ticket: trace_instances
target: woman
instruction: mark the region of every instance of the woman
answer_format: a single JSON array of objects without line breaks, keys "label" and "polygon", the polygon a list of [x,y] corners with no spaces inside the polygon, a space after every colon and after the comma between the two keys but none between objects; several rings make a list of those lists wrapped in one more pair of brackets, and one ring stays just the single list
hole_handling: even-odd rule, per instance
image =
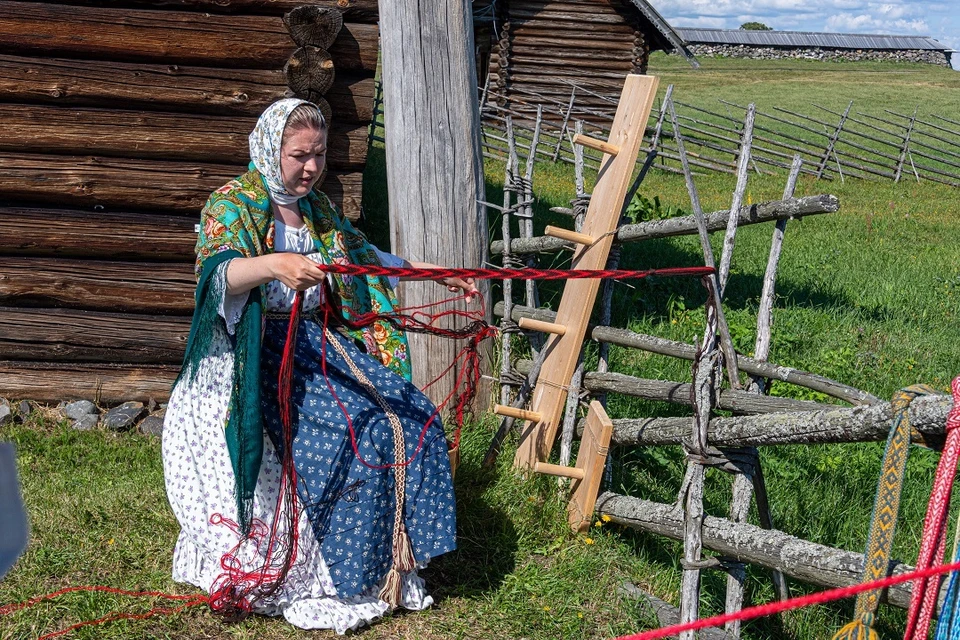
[{"label": "woman", "polygon": [[[411,383],[404,334],[382,320],[362,329],[328,328],[319,309],[335,309],[348,321],[368,312],[389,313],[397,303],[389,281],[381,278],[329,277],[329,282],[316,263],[411,265],[370,245],[314,186],[324,174],[327,132],[322,115],[312,103],[288,98],[268,107],[250,136],[251,170],[214,192],[204,207],[197,247],[197,303],[183,370],[171,394],[164,425],[163,460],[169,502],[182,527],[173,559],[173,578],[213,592],[246,600],[240,608],[283,617],[301,628],[332,628],[340,634],[369,622],[396,606],[418,610],[433,604],[414,568],[455,547],[455,513],[446,440],[433,406]],[[282,443],[278,380],[291,309],[296,292],[303,292],[303,313],[296,331],[291,389],[293,442],[290,448],[298,479],[295,502],[278,508],[300,514],[295,523],[276,518],[282,482]],[[234,584],[255,574],[296,533],[294,564],[279,574],[277,590],[243,591]],[[477,293],[472,281],[444,280],[449,289]],[[275,521],[280,544],[270,543],[267,532]]]}]

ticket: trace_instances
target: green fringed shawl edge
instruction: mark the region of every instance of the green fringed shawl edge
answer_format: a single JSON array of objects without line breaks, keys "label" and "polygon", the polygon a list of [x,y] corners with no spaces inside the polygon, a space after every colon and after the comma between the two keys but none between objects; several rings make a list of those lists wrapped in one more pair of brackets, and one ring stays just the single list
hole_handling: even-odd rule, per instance
[{"label": "green fringed shawl edge", "polygon": [[[233,383],[225,427],[225,437],[234,473],[238,523],[243,533],[248,532],[252,515],[252,504],[263,453],[263,422],[260,397],[260,359],[262,316],[261,291],[258,287],[251,290],[235,330]],[[182,368],[175,385],[185,378],[192,384],[197,374],[201,360],[208,355],[213,341],[220,331],[226,336],[225,324],[219,313],[225,278],[218,280],[214,276],[222,263],[234,258],[243,257],[237,250],[225,250],[217,253],[204,260],[196,292],[196,304]]]}]

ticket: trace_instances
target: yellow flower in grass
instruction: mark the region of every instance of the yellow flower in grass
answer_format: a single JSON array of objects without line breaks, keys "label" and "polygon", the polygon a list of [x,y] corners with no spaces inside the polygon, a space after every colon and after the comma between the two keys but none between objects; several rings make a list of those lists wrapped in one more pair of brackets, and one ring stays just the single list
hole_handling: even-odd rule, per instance
[{"label": "yellow flower in grass", "polygon": [[612,518],[609,515],[605,514],[601,516],[601,520],[604,522],[610,522]]},{"label": "yellow flower in grass", "polygon": [[595,540],[589,537],[585,537],[584,539],[584,543],[588,545],[592,545],[595,544]]}]

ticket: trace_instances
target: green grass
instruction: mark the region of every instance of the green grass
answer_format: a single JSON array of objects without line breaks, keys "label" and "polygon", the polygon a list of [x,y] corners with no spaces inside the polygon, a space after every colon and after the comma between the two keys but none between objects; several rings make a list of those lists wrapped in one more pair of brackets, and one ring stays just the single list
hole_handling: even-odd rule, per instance
[{"label": "green grass", "polygon": [[[902,386],[922,381],[944,390],[960,369],[960,325],[957,314],[960,291],[960,190],[930,183],[812,181],[803,177],[796,194],[832,193],[841,199],[841,212],[789,222],[778,281],[771,361],[811,370],[886,397]],[[652,617],[615,589],[626,579],[675,604],[678,600],[680,545],[662,538],[605,525],[592,528],[588,539],[568,535],[555,481],[544,477],[525,484],[512,475],[507,454],[494,472],[478,468],[493,426],[489,419],[464,433],[464,463],[456,478],[460,549],[432,564],[425,574],[438,602],[431,612],[393,616],[364,632],[367,638],[606,638],[651,627]],[[158,441],[137,435],[74,431],[48,413],[36,412],[25,425],[0,426],[0,438],[17,443],[24,492],[33,526],[29,552],[0,585],[0,605],[82,583],[193,594],[170,580],[170,558],[178,528],[165,499]],[[650,71],[675,84],[678,101],[716,101],[717,97],[766,105],[845,104],[850,98],[912,108],[916,101],[957,111],[957,73],[925,66],[704,59],[704,69],[696,74],[672,58],[655,56]],[[879,444],[766,448],[761,453],[776,524],[788,533],[855,551],[863,549],[883,447]],[[704,292],[695,281],[651,279],[616,288],[615,325],[688,342],[702,332]],[[265,639],[331,637],[330,633],[297,631],[282,621],[257,617],[238,625],[224,625],[200,607],[172,617],[116,623],[75,633],[76,638],[261,638]],[[753,350],[756,308],[772,229],[771,224],[740,229],[725,309],[739,350]],[[675,499],[685,464],[678,446],[616,451],[611,489],[667,503]],[[155,605],[106,595],[71,594],[58,601],[0,619],[0,639],[21,640],[117,609],[138,612]],[[914,561],[937,454],[912,448],[894,557]],[[851,617],[851,602],[799,611],[746,625],[746,638],[826,639]],[[659,267],[703,264],[693,237],[632,244],[624,253],[624,267]],[[535,173],[537,225],[570,223],[547,210],[567,203],[573,194],[570,166],[539,165]],[[385,247],[388,243],[382,148],[373,148],[367,173],[364,229]],[[612,370],[647,377],[688,380],[690,364],[614,347],[611,353]],[[690,208],[682,178],[653,170],[642,190],[668,207]],[[686,414],[682,407],[611,396],[610,411],[616,418]],[[706,211],[730,207],[733,177],[713,174],[696,178]],[[730,476],[710,471],[706,501],[708,514],[726,514]],[[780,199],[785,176],[751,176],[747,195],[752,202]],[[704,613],[721,611],[725,576],[705,573]],[[774,597],[766,570],[749,570],[748,600],[761,603]],[[883,606],[879,618],[882,637],[893,637],[902,627],[903,613]],[[501,199],[503,164],[487,162],[487,200]],[[775,394],[826,401],[830,399],[789,385],[775,384]],[[557,307],[557,289],[543,288],[545,303]],[[793,582],[794,593],[814,590]]]}]

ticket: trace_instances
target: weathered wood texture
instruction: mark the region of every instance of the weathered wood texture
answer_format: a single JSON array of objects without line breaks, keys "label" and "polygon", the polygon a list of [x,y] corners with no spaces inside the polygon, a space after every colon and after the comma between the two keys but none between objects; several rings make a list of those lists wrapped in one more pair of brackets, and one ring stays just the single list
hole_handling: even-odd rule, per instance
[{"label": "weathered wood texture", "polygon": [[[0,199],[26,206],[47,205],[58,207],[68,206],[82,208],[102,207],[108,210],[129,210],[197,216],[211,192],[246,170],[245,164],[232,165],[118,158],[49,155],[0,152]],[[342,203],[345,214],[356,216],[362,195],[362,173],[354,172],[344,173],[331,171],[320,188],[335,202]]]},{"label": "weathered wood texture", "polygon": [[[288,90],[284,73],[279,68],[270,70],[246,69],[241,70],[165,64],[145,64],[0,55],[0,98],[4,102],[56,105],[78,107],[98,107],[123,105],[127,108],[178,112],[257,117],[272,102],[287,96]],[[368,73],[343,73],[338,70],[334,82],[324,97],[330,103],[337,123],[369,123],[373,117],[374,78]]]},{"label": "weathered wood texture", "polygon": [[[602,373],[596,372],[588,372],[584,375],[583,386],[587,391],[598,392],[617,393],[647,399],[686,405],[691,405],[691,384],[685,383],[640,378],[613,372]],[[718,397],[718,408],[742,414],[807,411],[822,409],[831,406],[814,402],[767,396],[759,396],[747,392],[723,389]],[[530,370],[533,363],[529,360],[520,360],[515,363],[517,371],[524,374]]]},{"label": "weathered wood texture", "polygon": [[[101,7],[125,7],[153,9],[198,11],[208,13],[241,14],[280,16],[291,10],[304,5],[304,0],[70,0],[66,2],[47,0],[51,4],[62,4],[85,5]],[[378,9],[376,0],[311,0],[310,5],[322,8],[338,9],[343,13],[345,22],[362,22],[373,23],[377,21]]]},{"label": "weathered wood texture", "polygon": [[[604,155],[597,181],[581,231],[595,241],[591,244],[577,246],[571,265],[572,269],[602,270],[607,263],[613,240],[611,234],[618,226],[622,204],[629,186],[658,83],[655,77],[629,75],[624,84],[615,119],[607,142],[620,151],[614,155]],[[563,335],[553,334],[544,348],[549,352],[531,402],[531,409],[542,413],[542,420],[523,426],[514,463],[517,468],[532,468],[537,461],[545,461],[549,455],[559,426],[566,398],[566,391],[580,354],[590,315],[600,284],[596,279],[577,279],[566,283],[556,321],[566,329]]]},{"label": "weathered wood texture", "polygon": [[[724,518],[706,516],[703,521],[702,541],[705,548],[736,560],[779,570],[786,575],[805,582],[830,587],[837,587],[857,584],[861,581],[864,568],[864,557],[862,553],[842,550],[803,540],[776,530],[766,530],[749,524],[732,522]],[[683,534],[682,514],[670,505],[605,492],[598,498],[597,507],[599,513],[622,525],[679,540]],[[884,595],[884,601],[902,608],[908,608],[911,595],[911,585],[906,583],[889,588]],[[893,575],[911,571],[913,567],[893,561],[890,568]]]},{"label": "weathered wood texture", "polygon": [[[720,417],[710,420],[707,432],[708,440],[712,445],[724,447],[861,442],[885,440],[889,434],[893,413],[889,401],[874,405],[854,407],[827,407],[816,410],[735,417]],[[624,446],[646,446],[680,444],[689,433],[692,420],[687,418],[614,419],[613,443]],[[924,443],[936,447],[943,442],[946,417],[953,404],[949,396],[920,396],[910,404],[909,413],[915,443]]]},{"label": "weathered wood texture", "polygon": [[195,280],[191,264],[109,262],[105,261],[13,257],[3,259],[3,269],[0,273],[0,305],[14,307],[60,307],[117,312],[183,315],[193,313]]},{"label": "weathered wood texture", "polygon": [[[811,215],[835,212],[839,210],[839,199],[832,195],[814,195],[783,201],[773,201],[747,206],[740,209],[738,227],[781,219],[800,218]],[[696,221],[693,215],[620,226],[615,238],[621,242],[630,242],[683,235],[692,235],[697,233]],[[514,254],[523,254],[574,248],[572,244],[545,235],[528,240],[516,239],[511,242],[511,249]],[[725,231],[730,213],[728,209],[704,215],[708,232]],[[491,244],[491,254],[500,254],[503,250],[503,242],[496,241]]]},{"label": "weathered wood texture", "polygon": [[131,363],[136,364],[179,364],[182,360],[190,327],[190,318],[53,309],[31,309],[0,307],[0,360]]},{"label": "weathered wood texture", "polygon": [[[17,55],[29,54],[41,56],[238,68],[263,69],[280,69],[296,47],[287,32],[280,18],[267,16],[212,15],[197,12],[161,11],[55,5],[39,2],[0,1],[0,52]],[[330,50],[339,69],[374,71],[376,67],[378,30],[376,25],[346,24]]]},{"label": "weathered wood texture", "polygon": [[[671,626],[679,623],[680,617],[679,609],[665,601],[641,590],[631,583],[623,583],[619,590],[623,594],[646,604],[656,616],[661,627]],[[735,640],[733,636],[720,629],[708,628],[700,631],[700,637],[704,640]]]},{"label": "weathered wood texture", "polygon": [[[226,118],[218,116],[101,109],[42,107],[0,103],[0,152],[23,151],[25,139],[29,141],[31,149],[59,155],[91,155],[112,157],[231,164],[242,168],[249,160],[248,136],[258,120],[253,117]],[[334,122],[328,132],[328,165],[331,170],[362,169],[366,161],[367,141],[367,126],[358,124],[344,125]]]},{"label": "weathered wood texture", "polygon": [[107,260],[127,260],[189,263],[193,260],[196,240],[195,219],[176,216],[94,212],[54,209],[0,207],[0,255],[69,258],[97,258]]},{"label": "weathered wood texture", "polygon": [[[749,374],[788,382],[827,394],[854,404],[873,404],[881,401],[871,394],[816,374],[767,362],[763,362],[738,354],[737,361],[739,369]],[[693,345],[608,326],[591,325],[588,329],[589,336],[597,342],[644,350],[650,352],[692,361],[695,356],[695,349]],[[527,317],[546,322],[555,322],[556,312],[545,309],[533,309],[515,304],[512,308],[512,317],[515,323],[522,318]],[[497,303],[494,308],[494,315],[502,316],[504,307],[502,303]]]},{"label": "weathered wood texture", "polygon": [[107,403],[154,400],[160,402],[167,401],[173,383],[180,370],[179,366],[160,365],[142,366],[96,364],[41,363],[10,361],[1,361],[0,366],[0,379],[2,383],[2,392],[5,396],[53,403],[65,399],[85,399]]},{"label": "weathered wood texture", "polygon": [[[487,224],[484,210],[476,201],[484,193],[471,4],[466,0],[444,2],[440,11],[433,5],[414,5],[397,2],[382,3],[380,17],[387,173],[392,251],[408,259],[458,267],[478,267],[484,263]],[[415,381],[421,387],[441,374],[453,360],[459,347],[453,340],[413,333],[410,346]],[[403,305],[416,306],[436,301],[442,290],[433,282],[405,282],[400,289]],[[430,388],[430,397],[436,401],[446,397],[454,386],[450,375]]]}]

